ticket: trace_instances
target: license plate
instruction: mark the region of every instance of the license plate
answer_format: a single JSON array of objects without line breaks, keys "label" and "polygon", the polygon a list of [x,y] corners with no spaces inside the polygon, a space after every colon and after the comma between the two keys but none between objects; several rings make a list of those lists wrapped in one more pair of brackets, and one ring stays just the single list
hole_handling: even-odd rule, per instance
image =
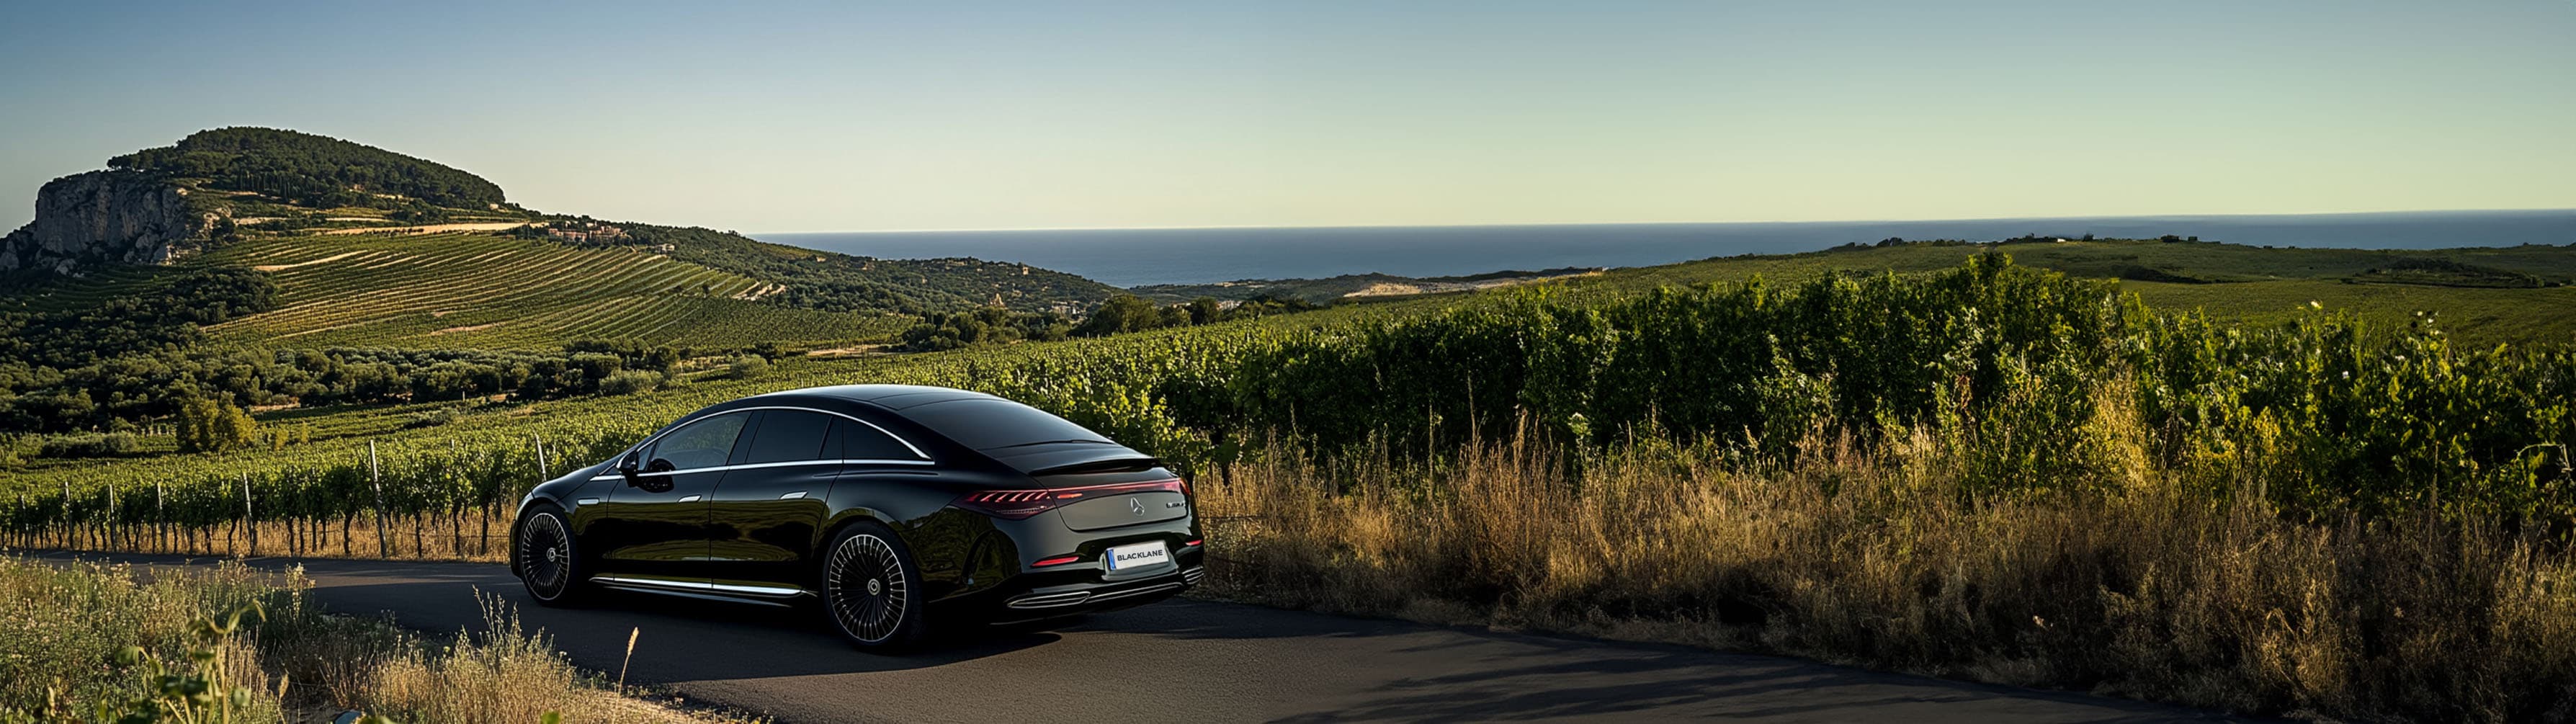
[{"label": "license plate", "polygon": [[1159,541],[1147,543],[1109,548],[1105,558],[1107,569],[1113,571],[1124,570],[1170,563],[1171,559],[1167,545]]}]

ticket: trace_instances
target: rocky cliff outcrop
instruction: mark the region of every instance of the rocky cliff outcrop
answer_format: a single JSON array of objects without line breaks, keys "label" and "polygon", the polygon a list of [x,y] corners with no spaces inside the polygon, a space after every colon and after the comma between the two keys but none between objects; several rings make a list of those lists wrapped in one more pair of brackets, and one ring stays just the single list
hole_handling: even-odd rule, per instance
[{"label": "rocky cliff outcrop", "polygon": [[39,189],[34,221],[0,239],[0,272],[42,270],[60,274],[77,274],[98,266],[121,264],[166,264],[198,249],[211,218],[191,209],[182,190],[147,173],[108,169],[58,178]]}]

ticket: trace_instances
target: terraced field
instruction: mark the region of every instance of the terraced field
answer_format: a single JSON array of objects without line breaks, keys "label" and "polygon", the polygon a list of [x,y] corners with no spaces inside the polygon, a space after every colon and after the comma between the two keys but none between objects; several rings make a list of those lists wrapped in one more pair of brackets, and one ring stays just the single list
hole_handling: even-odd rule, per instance
[{"label": "terraced field", "polygon": [[5,294],[0,294],[0,309],[39,312],[94,309],[117,297],[131,294],[157,280],[176,273],[179,267],[166,267],[113,265],[91,270],[80,277],[51,277],[19,278],[8,280],[15,288],[5,288]]},{"label": "terraced field", "polygon": [[282,291],[277,309],[207,328],[219,342],[291,347],[378,346],[421,348],[548,348],[575,339],[631,339],[654,344],[745,346],[759,342],[839,342],[883,337],[902,325],[905,319],[785,308],[756,301],[779,290],[774,284],[633,249],[587,248],[490,234],[447,233],[403,236],[360,235],[308,236],[256,241],[210,254],[198,263],[242,265],[270,273]]}]

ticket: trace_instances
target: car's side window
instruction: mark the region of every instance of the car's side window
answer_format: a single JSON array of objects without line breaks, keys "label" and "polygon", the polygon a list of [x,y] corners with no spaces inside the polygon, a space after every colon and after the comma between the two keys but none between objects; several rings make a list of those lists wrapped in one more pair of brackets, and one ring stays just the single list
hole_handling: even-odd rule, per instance
[{"label": "car's side window", "polygon": [[834,430],[837,455],[844,460],[917,460],[921,457],[902,442],[872,426],[848,420],[836,420]]},{"label": "car's side window", "polygon": [[835,420],[830,416],[815,412],[796,410],[769,410],[764,413],[749,442],[748,454],[741,462],[748,464],[810,461],[836,456],[825,453],[824,447]]},{"label": "car's side window", "polygon": [[657,462],[667,462],[669,470],[679,471],[724,466],[749,415],[736,413],[719,415],[688,424],[660,438],[646,455],[648,469],[655,467]]}]

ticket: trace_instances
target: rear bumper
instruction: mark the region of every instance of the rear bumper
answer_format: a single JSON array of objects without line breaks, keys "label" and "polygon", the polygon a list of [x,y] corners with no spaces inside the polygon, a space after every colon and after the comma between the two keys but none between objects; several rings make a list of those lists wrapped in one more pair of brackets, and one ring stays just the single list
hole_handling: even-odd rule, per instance
[{"label": "rear bumper", "polygon": [[1202,552],[1195,548],[1176,552],[1175,563],[1169,569],[1140,576],[1105,580],[1099,570],[1035,571],[1021,574],[993,588],[940,602],[939,608],[976,620],[998,624],[1013,623],[1126,608],[1162,601],[1187,590],[1201,580],[1205,571]]},{"label": "rear bumper", "polygon": [[1194,566],[1155,579],[1117,584],[1082,584],[1035,590],[1002,600],[1003,607],[1018,611],[1046,611],[1065,608],[1091,606],[1116,606],[1129,599],[1158,600],[1165,594],[1177,593],[1197,583],[1205,568]]},{"label": "rear bumper", "polygon": [[[991,526],[972,535],[971,552],[953,568],[956,578],[941,581],[927,607],[935,617],[951,621],[1013,623],[1143,605],[1174,596],[1200,581],[1206,554],[1194,513],[1166,520],[1076,531],[1057,509],[1017,521],[959,511],[970,520]],[[1169,562],[1110,571],[1107,561],[1111,548],[1159,542],[1169,554]],[[1136,509],[1122,504],[1117,511],[1126,514]],[[1056,564],[1038,567],[1040,560]]]}]

